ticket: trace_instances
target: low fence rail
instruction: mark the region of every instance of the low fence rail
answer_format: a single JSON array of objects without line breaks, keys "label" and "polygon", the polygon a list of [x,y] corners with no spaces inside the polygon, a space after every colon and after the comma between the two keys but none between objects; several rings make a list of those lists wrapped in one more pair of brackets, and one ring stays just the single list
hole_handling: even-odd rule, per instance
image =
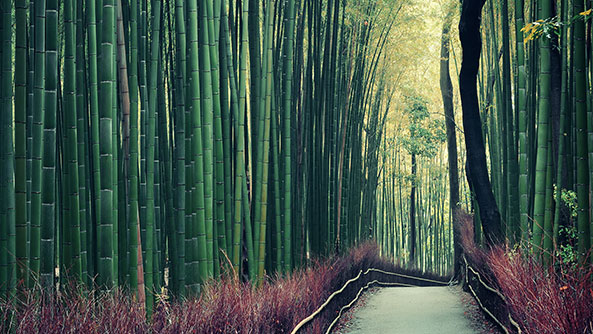
[{"label": "low fence rail", "polygon": [[499,327],[505,334],[509,334],[513,333],[522,334],[522,331],[519,325],[512,317],[508,309],[506,299],[504,295],[485,281],[477,270],[470,265],[464,254],[463,258],[465,271],[465,284],[483,312],[487,314]]},{"label": "low fence rail", "polygon": [[[360,297],[363,291],[374,285],[414,287],[421,286],[446,286],[450,283],[416,276],[393,272],[386,271],[375,268],[369,268],[365,271],[360,270],[357,276],[345,282],[343,286],[328,296],[324,303],[319,306],[318,309],[298,323],[290,333],[295,334],[304,330],[313,320],[321,315],[325,311],[333,300],[346,291],[349,287],[357,284],[360,286],[357,291],[353,299],[345,305],[340,308],[327,329],[324,333],[330,333],[339,320],[344,311],[350,308]],[[382,278],[376,276],[383,276]]]},{"label": "low fence rail", "polygon": [[[363,292],[373,285],[413,287],[424,286],[445,286],[451,283],[410,275],[373,268],[369,268],[365,271],[360,270],[357,276],[345,282],[341,288],[330,294],[324,302],[310,315],[299,322],[290,333],[295,334],[304,331],[309,324],[327,310],[332,301],[349,289],[358,286],[357,292],[350,301],[341,306],[325,332],[326,334],[330,333],[341,317],[343,313],[355,304],[359,299]],[[523,334],[520,326],[512,317],[507,307],[507,302],[504,295],[485,281],[480,273],[463,256],[465,275],[465,285],[483,312],[487,314],[500,328],[506,334],[516,333]]]}]

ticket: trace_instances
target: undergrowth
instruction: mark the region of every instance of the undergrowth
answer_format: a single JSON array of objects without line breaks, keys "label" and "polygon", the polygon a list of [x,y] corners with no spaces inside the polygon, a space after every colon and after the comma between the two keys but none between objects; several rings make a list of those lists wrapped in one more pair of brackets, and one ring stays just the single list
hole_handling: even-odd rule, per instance
[{"label": "undergrowth", "polygon": [[571,257],[562,256],[562,252],[556,252],[556,255],[550,255],[548,264],[544,264],[530,250],[512,249],[502,246],[497,246],[490,250],[485,250],[476,246],[473,240],[473,223],[470,215],[462,214],[458,218],[462,231],[462,243],[469,262],[480,269],[482,275],[504,295],[507,311],[518,324],[522,333],[553,334],[551,333],[576,334],[593,333],[593,268],[588,264],[576,265]]},{"label": "undergrowth", "polygon": [[[120,290],[108,291],[84,291],[80,288],[71,288],[56,294],[44,295],[37,290],[22,298],[17,304],[0,303],[0,332],[27,333],[164,333],[288,333],[303,319],[315,311],[333,291],[337,290],[349,279],[370,267],[413,274],[415,272],[398,269],[391,263],[379,257],[376,243],[365,243],[343,256],[317,261],[307,269],[301,269],[282,277],[272,277],[256,289],[250,284],[227,278],[205,284],[202,294],[198,297],[180,301],[160,296],[151,319],[145,320],[143,310],[130,294]],[[329,304],[326,312],[321,313],[302,333],[323,333],[341,306],[350,301],[362,285],[373,278],[370,274],[366,281],[359,281]]]},{"label": "undergrowth", "polygon": [[489,252],[488,263],[501,289],[507,300],[507,305],[513,317],[519,324],[524,333],[557,333],[574,334],[593,333],[593,287],[591,266],[574,266],[558,262],[554,265],[543,265],[531,255],[526,255],[522,252],[506,252],[500,247]]}]

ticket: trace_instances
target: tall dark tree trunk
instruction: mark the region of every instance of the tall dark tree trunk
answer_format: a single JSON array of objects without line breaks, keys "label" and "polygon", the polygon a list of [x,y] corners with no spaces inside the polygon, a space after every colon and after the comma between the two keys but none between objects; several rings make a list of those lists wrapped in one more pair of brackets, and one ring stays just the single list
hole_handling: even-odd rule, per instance
[{"label": "tall dark tree trunk", "polygon": [[[453,10],[448,13],[443,26],[441,44],[440,79],[440,85],[444,108],[447,140],[448,156],[449,178],[450,214],[452,218],[456,216],[456,212],[460,208],[458,163],[455,119],[453,101],[453,90],[449,68],[449,50],[451,19],[451,14]],[[454,226],[453,240],[454,246],[454,274],[457,278],[460,272],[461,249],[459,241],[459,230],[457,226]],[[455,218],[452,223],[455,224]]]},{"label": "tall dark tree trunk", "polygon": [[477,89],[477,78],[481,49],[481,37],[480,32],[481,12],[486,0],[463,0],[461,16],[459,26],[459,32],[462,49],[462,64],[460,74],[460,91],[463,114],[463,120],[468,166],[468,176],[471,180],[479,208],[482,226],[486,240],[489,245],[497,244],[503,240],[500,215],[492,190],[487,168],[484,142],[480,117]]},{"label": "tall dark tree trunk", "polygon": [[409,260],[410,263],[415,264],[416,236],[416,180],[416,174],[417,169],[416,160],[416,154],[412,153],[411,155],[412,175],[412,181],[410,197],[410,214],[409,237],[409,243],[410,247]]}]

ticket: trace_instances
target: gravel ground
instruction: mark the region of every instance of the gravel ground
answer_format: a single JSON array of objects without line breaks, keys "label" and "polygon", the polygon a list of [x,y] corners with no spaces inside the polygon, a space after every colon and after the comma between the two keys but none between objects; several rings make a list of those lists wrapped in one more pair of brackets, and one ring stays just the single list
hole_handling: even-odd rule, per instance
[{"label": "gravel ground", "polygon": [[456,287],[395,288],[374,288],[365,293],[352,309],[343,316],[334,333],[352,334],[369,333],[405,333],[474,334],[499,333],[498,329],[487,321],[472,297]]}]

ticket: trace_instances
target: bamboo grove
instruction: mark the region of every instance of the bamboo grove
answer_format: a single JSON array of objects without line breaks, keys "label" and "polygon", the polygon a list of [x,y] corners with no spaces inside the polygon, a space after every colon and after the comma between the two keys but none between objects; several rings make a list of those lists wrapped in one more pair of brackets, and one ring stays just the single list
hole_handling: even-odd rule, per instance
[{"label": "bamboo grove", "polygon": [[[593,207],[591,203],[593,168],[593,124],[591,83],[593,79],[593,68],[590,3],[582,0],[534,0],[500,1],[486,0],[482,15],[482,49],[478,85],[482,130],[486,146],[490,179],[501,218],[502,241],[506,241],[512,248],[519,245],[529,250],[547,264],[556,259],[573,263],[591,261],[593,238]],[[459,74],[459,62],[455,56],[462,53],[454,38],[456,31],[452,17],[459,15],[459,5],[454,0],[442,3],[440,24],[442,24],[440,85],[442,96],[441,105],[426,100],[426,91],[419,90],[401,103],[396,112],[409,120],[399,125],[392,135],[382,137],[380,167],[383,172],[379,180],[376,237],[385,252],[399,261],[437,272],[447,272],[454,264],[458,246],[453,229],[454,212],[460,208],[474,213],[475,241],[485,244],[478,204],[467,181],[463,133],[456,79]],[[429,124],[436,118],[421,114],[444,114],[444,125]]]},{"label": "bamboo grove", "polygon": [[526,1],[520,0],[510,4],[489,1],[484,8],[484,49],[479,80],[479,92],[481,97],[484,135],[488,142],[492,184],[501,215],[506,237],[511,244],[522,243],[548,263],[553,255],[587,262],[592,243],[591,178],[593,174],[593,125],[591,83],[593,71],[591,52],[591,10],[585,10],[586,1]]},{"label": "bamboo grove", "polygon": [[[443,119],[430,116],[429,103],[423,97],[415,96],[404,100],[402,114],[408,120],[403,126],[396,129],[395,136],[385,136],[381,145],[381,153],[379,164],[382,171],[377,196],[377,227],[374,235],[386,255],[395,259],[401,264],[415,266],[424,271],[444,274],[449,274],[453,270],[454,261],[453,210],[449,210],[448,157],[446,147],[447,136]],[[458,207],[471,208],[471,195],[466,183],[461,183],[463,197],[455,202]]]},{"label": "bamboo grove", "polygon": [[381,54],[391,27],[394,3],[293,0],[149,0],[3,0],[1,28],[2,94],[0,162],[2,170],[0,212],[0,298],[13,298],[19,290],[39,286],[51,292],[71,281],[102,288],[121,286],[145,296],[148,311],[154,306],[155,294],[165,290],[178,297],[199,293],[202,282],[227,274],[257,283],[274,273],[282,274],[307,263],[311,258],[337,252],[371,236],[368,216],[374,214],[378,156],[376,150],[389,106],[383,103]]},{"label": "bamboo grove", "polygon": [[[416,69],[409,63],[403,73],[407,77],[417,75],[423,78],[405,82],[399,75],[395,97],[384,102],[394,104],[396,119],[388,120],[389,128],[385,130],[378,143],[377,164],[379,169],[376,196],[376,215],[373,219],[373,236],[381,247],[383,254],[400,264],[443,275],[449,274],[454,270],[456,238],[453,234],[454,209],[471,209],[471,194],[466,183],[458,180],[464,180],[463,162],[465,158],[464,151],[457,147],[454,108],[459,102],[455,101],[449,68],[457,69],[454,59],[450,62],[449,55],[455,55],[457,45],[454,41],[452,25],[454,17],[458,14],[457,1],[445,1],[435,5],[435,9],[426,8],[425,4],[420,4],[409,12],[412,21],[407,24],[429,27],[419,29],[417,34],[430,41],[412,39],[411,43],[440,48],[440,54],[428,54],[416,55],[415,62],[422,64]],[[437,23],[430,26],[435,16],[440,17]],[[457,171],[455,177],[449,177],[450,171]],[[449,189],[457,189],[457,194],[450,194]],[[456,180],[457,184],[450,184],[447,180]],[[447,150],[447,145],[452,145],[452,150]],[[426,76],[430,81],[422,82]],[[441,89],[442,94],[434,96]],[[446,112],[443,118],[443,104]],[[425,75],[430,69],[433,73]],[[438,31],[436,35],[429,32]],[[447,166],[453,162],[457,164]],[[438,80],[440,74],[440,86]]]}]

